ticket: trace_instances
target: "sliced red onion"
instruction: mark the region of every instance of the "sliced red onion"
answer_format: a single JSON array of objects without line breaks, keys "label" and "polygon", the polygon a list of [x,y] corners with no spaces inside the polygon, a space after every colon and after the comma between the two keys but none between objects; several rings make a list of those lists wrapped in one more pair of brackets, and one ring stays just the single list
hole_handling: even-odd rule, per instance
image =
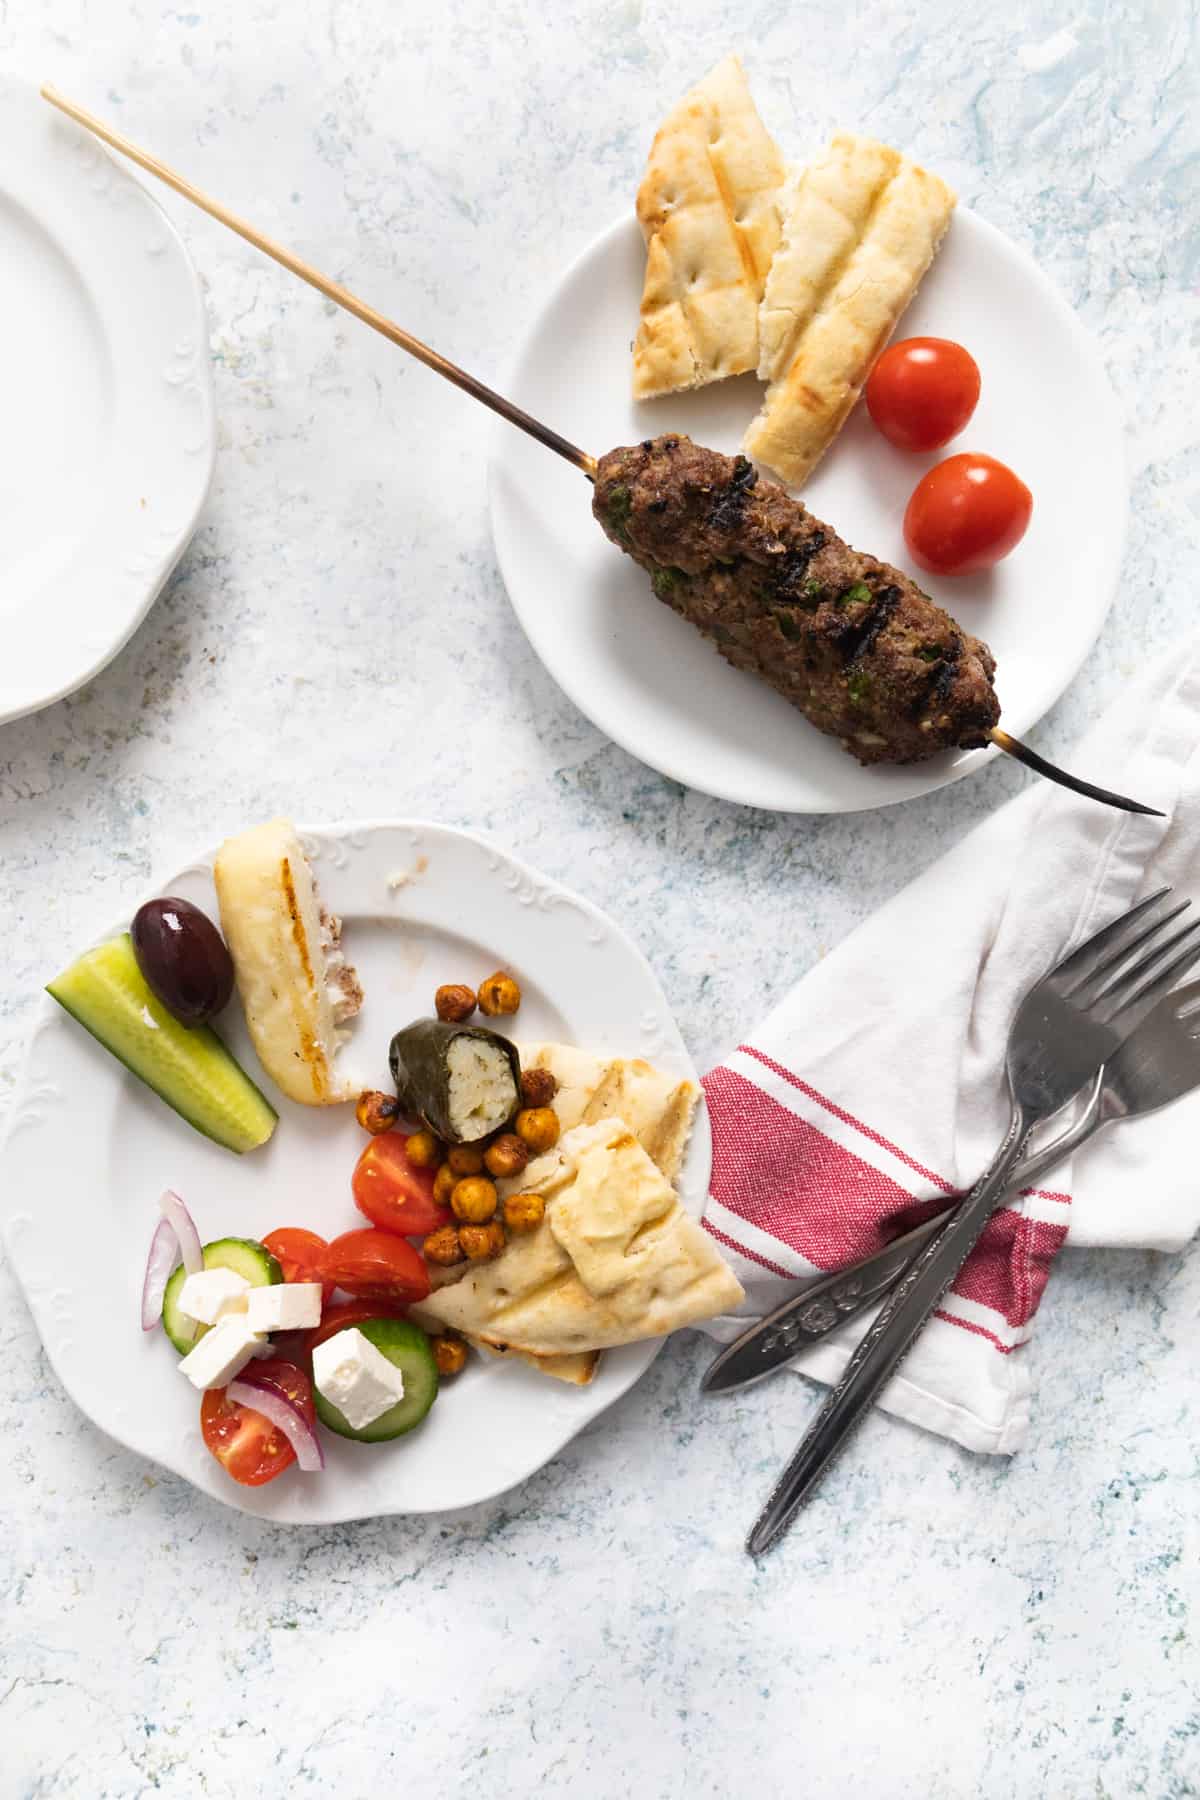
[{"label": "sliced red onion", "polygon": [[144,1278],[141,1305],[141,1323],[143,1331],[152,1331],[160,1321],[165,1290],[178,1255],[178,1242],[174,1225],[165,1217],[159,1220],[152,1237]]},{"label": "sliced red onion", "polygon": [[240,1378],[228,1384],[226,1394],[230,1401],[259,1413],[284,1434],[295,1452],[297,1465],[304,1473],[323,1470],[325,1462],[322,1448],[314,1432],[297,1406],[273,1383],[260,1377],[251,1365]]},{"label": "sliced red onion", "polygon": [[178,1194],[168,1189],[162,1194],[159,1204],[165,1219],[169,1221],[175,1232],[184,1267],[188,1274],[200,1272],[204,1267],[202,1245],[196,1226],[185,1204]]}]

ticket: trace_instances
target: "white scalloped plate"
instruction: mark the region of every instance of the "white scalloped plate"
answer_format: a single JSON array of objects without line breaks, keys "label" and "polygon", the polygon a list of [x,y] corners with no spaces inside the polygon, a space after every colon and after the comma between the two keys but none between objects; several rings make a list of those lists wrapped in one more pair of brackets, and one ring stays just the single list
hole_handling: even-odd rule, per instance
[{"label": "white scalloped plate", "polygon": [[0,445],[0,632],[0,722],[37,710],[78,688],[114,656],[142,620],[192,534],[212,476],[215,441],[205,313],[197,277],[182,242],[158,204],[96,141],[16,79],[0,79],[0,335],[5,343],[4,432]]},{"label": "white scalloped plate", "polygon": [[[943,452],[911,457],[885,443],[860,405],[804,490],[804,501],[854,545],[907,568],[901,523],[909,495],[927,467],[962,449],[986,452],[1013,466],[1034,492],[1034,518],[1023,544],[993,571],[955,579],[921,578],[939,602],[995,649],[1004,726],[1020,737],[1053,704],[1075,674],[1100,630],[1118,581],[1126,508],[1122,423],[1098,348],[1032,257],[968,208],[960,206],[945,243],[896,336],[939,335],[962,341],[980,363],[981,401],[966,431]],[[626,750],[681,783],[725,799],[789,813],[845,812],[888,805],[934,790],[983,766],[995,751],[958,751],[909,767],[863,767],[764,684],[725,663],[713,646],[653,596],[643,571],[609,545],[591,516],[589,485],[567,464],[507,425],[497,428],[489,488],[497,558],[517,616],[550,674],[588,718]],[[600,235],[564,273],[535,320],[505,392],[593,455],[673,429],[734,454],[764,392],[752,375],[644,404],[630,395],[630,342],[636,326],[646,251],[631,216]]]},{"label": "white scalloped plate", "polygon": [[[176,1356],[160,1333],[142,1334],[138,1319],[140,1285],[159,1192],[169,1184],[185,1195],[206,1241],[228,1234],[256,1236],[289,1223],[331,1236],[364,1223],[350,1199],[350,1173],[365,1141],[350,1108],[308,1109],[284,1100],[261,1075],[235,1001],[219,1025],[223,1037],[279,1108],[281,1122],[268,1146],[240,1159],[194,1133],[46,997],[35,1022],[24,1076],[0,1154],[0,1226],[51,1362],[72,1398],[102,1430],[227,1504],[284,1523],[326,1523],[387,1514],[435,1512],[479,1502],[529,1477],[639,1378],[662,1346],[655,1341],[606,1353],[590,1388],[572,1388],[515,1363],[473,1361],[411,1438],[389,1446],[360,1446],[324,1434],[328,1465],[323,1475],[288,1474],[261,1489],[240,1488],[225,1476],[199,1439],[198,1398],[176,1371]],[[430,1009],[433,990],[443,980],[478,979],[503,964],[521,980],[524,998],[515,1035],[646,1057],[683,1077],[697,1078],[660,986],[634,944],[595,907],[469,833],[425,823],[369,823],[305,831],[325,898],[345,922],[345,945],[363,980],[368,999],[356,1028],[352,1067],[370,1084],[387,1086],[387,1045],[394,1030]],[[693,1214],[703,1208],[712,1157],[707,1121],[701,1112],[686,1159],[680,1194]],[[151,890],[182,895],[216,916],[210,853]]]}]

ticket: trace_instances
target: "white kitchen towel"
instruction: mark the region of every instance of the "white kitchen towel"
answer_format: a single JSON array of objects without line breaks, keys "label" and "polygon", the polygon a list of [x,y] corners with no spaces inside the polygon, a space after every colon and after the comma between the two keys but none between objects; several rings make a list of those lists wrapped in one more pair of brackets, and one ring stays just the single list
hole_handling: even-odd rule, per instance
[{"label": "white kitchen towel", "polygon": [[[1008,1028],[1022,993],[1062,955],[1150,890],[1167,882],[1200,903],[1200,637],[1166,655],[1136,680],[1068,760],[1081,775],[1163,810],[1162,819],[1122,814],[1037,780],[873,916],[810,972],[750,1037],[704,1080],[714,1139],[714,1166],[705,1224],[729,1256],[748,1293],[744,1310],[707,1328],[724,1342],[797,1290],[796,1283],[869,1254],[894,1235],[897,1216],[915,1224],[924,1203],[969,1187],[996,1150],[1008,1119],[1002,1065]],[[1195,1147],[1200,1129],[1200,1094],[1144,1119],[1110,1128],[1046,1178],[1047,1186],[1001,1209],[880,1402],[887,1410],[980,1452],[1011,1453],[1025,1440],[1031,1410],[1025,1347],[1053,1256],[1062,1243],[1179,1249],[1200,1226]],[[795,1368],[829,1383],[837,1378],[870,1318],[867,1314],[797,1360]]]}]

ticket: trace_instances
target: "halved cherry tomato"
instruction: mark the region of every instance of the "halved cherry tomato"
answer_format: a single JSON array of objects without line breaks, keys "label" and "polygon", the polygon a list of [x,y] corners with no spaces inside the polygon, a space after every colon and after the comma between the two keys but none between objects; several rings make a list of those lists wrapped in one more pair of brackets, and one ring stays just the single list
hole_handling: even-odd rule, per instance
[{"label": "halved cherry tomato", "polygon": [[1032,513],[1033,495],[1010,468],[993,458],[982,454],[958,454],[943,461],[925,475],[912,494],[904,518],[904,537],[913,560],[923,569],[936,574],[957,575],[990,567],[1009,553],[1025,534]]},{"label": "halved cherry tomato", "polygon": [[421,1301],[430,1293],[431,1282],[423,1258],[405,1239],[383,1230],[368,1228],[348,1232],[331,1241],[322,1264],[322,1278],[360,1299],[381,1300],[401,1305]]},{"label": "halved cherry tomato", "polygon": [[889,346],[874,365],[866,386],[867,407],[874,423],[885,438],[900,449],[926,452],[943,446],[964,429],[977,406],[982,382],[978,366],[963,346],[951,340],[919,336]]},{"label": "halved cherry tomato", "polygon": [[[321,1280],[320,1265],[328,1246],[327,1241],[316,1233],[303,1228],[278,1228],[260,1240],[281,1265],[285,1282],[307,1283]],[[333,1292],[332,1284],[326,1283],[323,1299],[327,1302]]]},{"label": "halved cherry tomato", "polygon": [[[295,1452],[285,1436],[260,1413],[229,1401],[224,1388],[204,1392],[201,1409],[202,1437],[207,1448],[233,1479],[243,1485],[258,1486],[275,1478],[295,1460]],[[315,1426],[315,1414],[310,1377],[292,1362],[272,1358],[259,1363],[257,1370],[271,1379],[299,1409],[310,1427]]]},{"label": "halved cherry tomato", "polygon": [[394,1130],[373,1138],[361,1153],[352,1176],[352,1189],[356,1206],[376,1226],[404,1237],[424,1237],[448,1222],[452,1215],[449,1209],[438,1204],[433,1197],[435,1170],[415,1167],[406,1157],[406,1135]]},{"label": "halved cherry tomato", "polygon": [[401,1316],[402,1308],[384,1301],[355,1300],[334,1304],[326,1309],[320,1325],[306,1333],[305,1353],[309,1356],[317,1346],[338,1332],[374,1319]]}]

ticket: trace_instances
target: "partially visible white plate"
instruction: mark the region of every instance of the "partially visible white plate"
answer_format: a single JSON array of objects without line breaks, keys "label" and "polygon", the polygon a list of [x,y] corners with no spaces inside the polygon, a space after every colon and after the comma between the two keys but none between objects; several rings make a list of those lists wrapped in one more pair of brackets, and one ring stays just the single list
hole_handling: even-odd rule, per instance
[{"label": "partially visible white plate", "polygon": [[5,347],[3,438],[0,447],[0,634],[0,722],[39,709],[74,690],[108,663],[141,622],[191,535],[210,483],[215,443],[205,312],[196,274],[183,244],[158,204],[96,141],[16,79],[0,81],[0,335]]},{"label": "partially visible white plate", "polygon": [[[915,458],[887,445],[860,406],[804,491],[804,502],[851,543],[902,567],[909,566],[901,530],[907,498],[923,472],[942,456],[963,449],[982,450],[1010,464],[1031,487],[1036,505],[1027,538],[1010,558],[986,575],[926,582],[936,599],[995,649],[1005,727],[1019,737],[1044,714],[1076,673],[1103,623],[1119,574],[1127,501],[1121,421],[1096,345],[1030,256],[967,208],[960,207],[940,255],[896,334],[954,337],[968,347],[983,371],[982,398],[967,431],[943,453]],[[727,665],[707,642],[652,595],[645,575],[606,541],[590,514],[590,488],[577,472],[509,426],[496,437],[491,473],[491,515],[498,559],[515,611],[547,670],[588,718],[633,755],[682,783],[726,799],[774,810],[805,813],[850,811],[896,803],[958,779],[996,752],[958,752],[910,768],[863,768],[764,685]],[[568,269],[532,326],[508,390],[514,400],[593,455],[673,429],[727,453],[735,453],[764,392],[752,375],[648,404],[630,398],[630,346],[638,315],[645,249],[631,217],[608,230]]]},{"label": "partially visible white plate", "polygon": [[[201,1445],[198,1402],[162,1333],[142,1334],[138,1319],[140,1285],[159,1192],[170,1185],[185,1195],[205,1241],[228,1234],[258,1236],[287,1223],[332,1236],[365,1223],[352,1204],[349,1178],[365,1141],[349,1107],[313,1109],[287,1102],[262,1077],[235,1000],[219,1024],[220,1033],[279,1108],[280,1122],[268,1146],[239,1158],[193,1132],[47,998],[43,1000],[0,1157],[0,1226],[51,1362],[71,1397],[104,1431],[230,1506],[286,1523],[326,1523],[386,1514],[435,1512],[481,1501],[527,1478],[636,1381],[661,1348],[655,1341],[605,1353],[591,1387],[569,1387],[519,1364],[472,1360],[412,1438],[378,1448],[324,1436],[329,1466],[318,1476],[293,1471],[260,1489],[238,1487]],[[481,979],[499,965],[517,974],[525,997],[511,1035],[645,1057],[693,1081],[696,1074],[653,972],[633,943],[594,906],[466,832],[424,823],[376,823],[319,828],[304,834],[327,902],[344,919],[346,947],[368,994],[349,1054],[367,1084],[388,1087],[387,1048],[395,1029],[430,1011],[434,988],[443,981]],[[702,1209],[712,1160],[707,1119],[700,1113],[679,1187],[689,1211]],[[187,897],[217,916],[209,853],[153,890]]]}]

